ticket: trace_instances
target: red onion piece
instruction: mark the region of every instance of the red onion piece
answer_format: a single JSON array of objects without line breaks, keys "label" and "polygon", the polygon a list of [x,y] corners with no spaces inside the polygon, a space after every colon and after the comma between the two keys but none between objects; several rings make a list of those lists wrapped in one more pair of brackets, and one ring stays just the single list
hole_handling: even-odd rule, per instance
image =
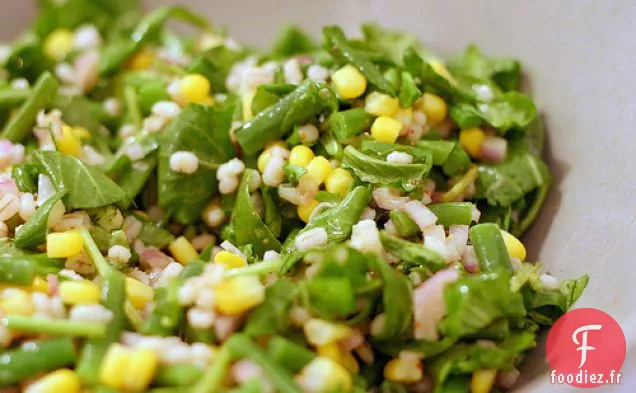
[{"label": "red onion piece", "polygon": [[493,137],[487,137],[482,144],[481,147],[480,155],[483,160],[494,163],[499,163],[504,161],[506,157],[507,149],[507,140],[503,138],[497,137],[491,136]]}]

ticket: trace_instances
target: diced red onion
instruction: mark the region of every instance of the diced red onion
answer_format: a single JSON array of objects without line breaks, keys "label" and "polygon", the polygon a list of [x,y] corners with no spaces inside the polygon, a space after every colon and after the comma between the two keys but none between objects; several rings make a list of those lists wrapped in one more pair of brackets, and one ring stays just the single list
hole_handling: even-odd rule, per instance
[{"label": "diced red onion", "polygon": [[140,254],[140,261],[142,264],[154,269],[163,269],[167,266],[172,262],[172,258],[167,255],[154,247],[150,247],[143,250]]},{"label": "diced red onion", "polygon": [[241,323],[240,317],[224,315],[218,315],[216,320],[214,326],[215,333],[218,339],[222,341],[226,340],[230,335],[240,327]]},{"label": "diced red onion", "polygon": [[467,245],[468,237],[469,232],[468,225],[452,225],[449,229],[449,235],[446,240],[447,258],[447,262],[453,262],[461,259],[465,251]]},{"label": "diced red onion", "polygon": [[4,177],[0,177],[0,197],[5,195],[8,194],[12,194],[18,196],[21,194],[14,180],[10,177],[6,177],[2,176]]},{"label": "diced red onion", "polygon": [[472,245],[468,245],[464,251],[462,259],[462,263],[465,269],[470,273],[475,273],[479,271],[479,262],[473,247]]},{"label": "diced red onion", "polygon": [[414,330],[414,338],[432,341],[437,340],[439,337],[437,326],[444,316],[446,312],[445,302],[443,296],[446,285],[457,280],[459,276],[457,270],[453,268],[443,270],[439,271],[419,286],[413,292]]},{"label": "diced red onion", "polygon": [[380,188],[376,188],[373,192],[373,196],[376,203],[380,208],[387,210],[399,210],[401,206],[408,202],[410,198],[398,196],[393,190],[385,187]]},{"label": "diced red onion", "polygon": [[399,209],[411,217],[417,224],[421,230],[423,230],[430,226],[436,224],[437,218],[422,202],[413,200],[402,205]]},{"label": "diced red onion", "polygon": [[49,286],[49,289],[48,294],[52,296],[56,295],[58,293],[59,287],[59,280],[57,275],[53,274],[48,274],[47,277],[47,282]]},{"label": "diced red onion", "polygon": [[339,342],[341,346],[345,351],[351,351],[360,346],[364,344],[365,340],[364,335],[358,329],[354,329],[352,333],[346,338]]},{"label": "diced red onion", "polygon": [[494,163],[499,163],[505,160],[507,151],[507,140],[503,138],[497,137],[491,136],[493,137],[487,137],[482,144],[481,147],[480,155],[483,160]]}]

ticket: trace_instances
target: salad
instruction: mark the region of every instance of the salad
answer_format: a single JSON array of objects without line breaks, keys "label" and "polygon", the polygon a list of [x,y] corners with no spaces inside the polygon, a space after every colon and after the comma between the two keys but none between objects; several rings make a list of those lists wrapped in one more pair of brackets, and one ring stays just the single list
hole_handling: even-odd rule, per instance
[{"label": "salad", "polygon": [[[509,390],[519,376],[518,368],[543,327],[552,325],[581,296],[589,277],[561,281],[545,272],[540,264],[526,261],[526,250],[519,238],[538,216],[550,185],[550,172],[542,158],[545,132],[532,99],[519,91],[520,63],[512,58],[488,57],[475,46],[446,61],[423,48],[413,36],[366,23],[359,38],[347,37],[338,26],[326,26],[320,42],[292,26],[286,27],[270,50],[264,52],[241,45],[193,11],[178,6],[161,8],[144,15],[136,1],[42,1],[39,17],[21,37],[1,50],[0,116],[0,387],[3,392],[236,392],[493,392]],[[167,22],[179,22],[192,29],[175,31]]]}]

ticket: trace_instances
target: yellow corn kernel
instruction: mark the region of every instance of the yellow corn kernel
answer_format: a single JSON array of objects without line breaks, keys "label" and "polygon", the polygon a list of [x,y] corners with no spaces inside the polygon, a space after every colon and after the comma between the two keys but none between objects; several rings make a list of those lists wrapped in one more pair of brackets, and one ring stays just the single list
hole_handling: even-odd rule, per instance
[{"label": "yellow corn kernel", "polygon": [[76,137],[80,139],[90,139],[91,135],[89,131],[84,127],[73,127],[73,132]]},{"label": "yellow corn kernel", "polygon": [[343,366],[350,372],[354,374],[359,373],[359,366],[355,358],[350,352],[346,351],[340,347],[337,343],[331,343],[317,348],[317,352],[319,356],[323,356],[331,359]]},{"label": "yellow corn kernel", "polygon": [[34,311],[34,306],[31,297],[29,293],[23,290],[16,289],[6,296],[6,293],[0,301],[0,310],[4,313],[8,315],[31,315]]},{"label": "yellow corn kernel", "polygon": [[384,369],[384,377],[390,381],[402,383],[413,383],[418,381],[423,378],[423,371],[421,361],[416,358],[405,358],[399,357],[393,359],[387,363]]},{"label": "yellow corn kernel", "polygon": [[267,150],[264,150],[259,156],[257,162],[257,166],[258,170],[262,173],[264,173],[267,166],[272,157],[271,151]]},{"label": "yellow corn kernel", "polygon": [[125,385],[125,376],[129,367],[132,351],[121,344],[113,343],[109,347],[103,359],[100,370],[100,381],[107,386],[114,389],[123,389]]},{"label": "yellow corn kernel", "polygon": [[100,288],[94,283],[87,280],[83,280],[81,281],[65,281],[60,284],[59,289],[60,296],[65,304],[73,305],[84,304],[94,304],[100,302]]},{"label": "yellow corn kernel", "polygon": [[356,68],[351,65],[346,65],[335,72],[331,75],[331,79],[339,96],[343,99],[351,99],[356,98],[362,95],[366,89],[367,82],[364,76]]},{"label": "yellow corn kernel", "polygon": [[223,265],[225,269],[237,268],[247,266],[247,261],[239,255],[232,253],[228,251],[221,251],[215,255],[214,262]]},{"label": "yellow corn kernel", "polygon": [[146,304],[153,300],[154,292],[152,288],[146,284],[145,284],[140,281],[130,277],[126,277],[126,291],[127,295],[134,307],[140,309],[144,308]]},{"label": "yellow corn kernel", "polygon": [[200,74],[189,74],[182,78],[180,85],[180,91],[183,97],[190,102],[198,103],[204,100],[209,96],[210,92],[210,83],[207,78]]},{"label": "yellow corn kernel", "polygon": [[481,147],[486,137],[484,131],[477,127],[468,129],[462,130],[459,135],[459,142],[466,150],[471,157],[476,159],[480,158]]},{"label": "yellow corn kernel", "polygon": [[478,370],[473,372],[471,380],[471,393],[489,393],[491,390],[494,383],[497,372],[497,370]]},{"label": "yellow corn kernel", "polygon": [[158,357],[154,350],[148,349],[137,349],[132,352],[128,359],[127,366],[124,377],[124,390],[136,392],[143,391],[147,389],[154,377],[158,364]]},{"label": "yellow corn kernel", "polygon": [[49,373],[27,386],[24,390],[25,393],[55,393],[59,392],[72,393],[79,393],[81,390],[81,381],[74,371],[67,369],[59,369]]},{"label": "yellow corn kernel", "polygon": [[133,55],[129,62],[128,67],[133,70],[141,70],[149,68],[153,64],[155,57],[154,51],[145,47]]},{"label": "yellow corn kernel", "polygon": [[303,167],[307,167],[314,157],[315,157],[313,151],[308,147],[304,145],[297,145],[291,150],[289,160],[289,165],[295,165]]},{"label": "yellow corn kernel", "polygon": [[303,222],[307,223],[313,211],[319,203],[314,199],[312,199],[312,200],[305,204],[297,206],[297,213]]},{"label": "yellow corn kernel", "polygon": [[353,181],[352,175],[346,170],[341,168],[337,168],[328,176],[325,182],[325,187],[328,192],[338,194],[344,196],[348,192],[349,188]]},{"label": "yellow corn kernel", "polygon": [[502,236],[507,249],[510,256],[519,259],[522,263],[526,258],[526,249],[522,242],[514,236],[506,231],[501,229]]},{"label": "yellow corn kernel", "polygon": [[287,145],[285,141],[281,140],[275,140],[269,142],[265,145],[264,150],[269,150],[275,147],[277,147],[283,149],[287,149]]},{"label": "yellow corn kernel", "polygon": [[410,108],[398,108],[398,110],[394,113],[392,117],[406,127],[410,126],[413,122],[413,112],[412,108],[408,107]]},{"label": "yellow corn kernel", "polygon": [[328,357],[319,356],[315,358],[303,368],[297,378],[301,386],[312,386],[312,391],[327,392],[348,392],[352,390],[353,383],[351,374],[342,366]]},{"label": "yellow corn kernel", "polygon": [[394,119],[389,117],[382,116],[377,118],[376,118],[371,127],[371,136],[376,140],[383,142],[394,143],[399,135],[402,128],[403,127],[401,123]]},{"label": "yellow corn kernel", "polygon": [[47,240],[46,245],[48,258],[65,258],[77,255],[83,250],[83,239],[81,235],[78,231],[66,231],[68,232],[54,233],[47,234]]},{"label": "yellow corn kernel", "polygon": [[214,289],[215,300],[218,311],[227,315],[235,315],[243,313],[255,307],[263,302],[265,298],[265,288],[257,275],[242,275],[239,276],[227,278],[220,282]]},{"label": "yellow corn kernel", "polygon": [[82,145],[78,137],[72,128],[68,126],[62,126],[62,134],[60,138],[56,140],[56,146],[59,151],[63,153],[75,156],[80,156],[82,153]]},{"label": "yellow corn kernel", "polygon": [[307,170],[306,174],[304,175],[313,180],[317,183],[320,184],[325,181],[332,171],[332,168],[330,163],[325,157],[321,156],[317,156],[312,159],[308,164],[306,168]]},{"label": "yellow corn kernel", "polygon": [[321,346],[336,343],[352,334],[351,328],[345,325],[332,323],[321,319],[313,318],[307,321],[303,327],[304,333],[309,343],[315,346]]},{"label": "yellow corn kernel", "polygon": [[242,94],[242,105],[243,117],[243,121],[250,121],[253,117],[252,107],[252,103],[256,93],[256,89],[250,89]]},{"label": "yellow corn kernel", "polygon": [[199,256],[196,250],[187,238],[180,236],[169,244],[168,248],[172,255],[176,260],[182,264],[185,264],[194,259],[197,259]]},{"label": "yellow corn kernel", "polygon": [[393,98],[388,95],[373,91],[365,97],[365,110],[366,112],[376,116],[386,116],[390,117],[394,115],[398,109],[399,103],[398,98]]},{"label": "yellow corn kernel", "polygon": [[32,290],[34,291],[48,293],[49,291],[49,286],[48,282],[40,277],[36,277],[33,282],[32,285]]},{"label": "yellow corn kernel", "polygon": [[67,29],[57,29],[49,34],[45,40],[43,48],[45,54],[50,58],[56,61],[60,61],[73,50],[74,42],[74,36],[73,32]]},{"label": "yellow corn kernel", "polygon": [[428,63],[438,75],[440,75],[449,81],[452,84],[456,86],[457,82],[444,65],[439,61],[436,60],[432,60],[428,62]]},{"label": "yellow corn kernel", "polygon": [[425,93],[420,101],[420,105],[422,110],[426,116],[427,122],[430,125],[434,126],[439,124],[445,120],[448,112],[448,107],[445,101],[440,97],[434,94],[429,93]]}]

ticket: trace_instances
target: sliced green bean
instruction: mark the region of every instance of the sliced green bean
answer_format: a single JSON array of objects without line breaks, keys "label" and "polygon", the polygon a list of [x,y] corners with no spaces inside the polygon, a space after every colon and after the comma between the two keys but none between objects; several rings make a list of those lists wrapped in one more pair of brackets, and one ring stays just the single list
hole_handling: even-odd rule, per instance
[{"label": "sliced green bean", "polygon": [[315,358],[316,354],[303,346],[280,336],[275,336],[269,340],[267,350],[269,355],[273,361],[280,364],[294,374],[299,372],[305,365]]},{"label": "sliced green bean", "polygon": [[332,113],[329,118],[328,122],[331,132],[338,141],[343,143],[347,141],[351,138],[369,129],[374,118],[375,117],[368,113],[362,108],[351,109]]},{"label": "sliced green bean", "polygon": [[446,203],[433,204],[426,206],[438,217],[437,223],[446,227],[453,225],[470,225],[472,221],[473,204],[469,202],[448,202]]},{"label": "sliced green bean", "polygon": [[419,227],[406,213],[398,211],[390,211],[389,215],[398,232],[400,236],[405,237],[417,234],[421,232]]},{"label": "sliced green bean", "polygon": [[509,255],[498,225],[491,223],[486,223],[473,226],[470,230],[470,238],[479,261],[482,272],[503,272],[508,273],[512,272],[512,267],[510,261]]},{"label": "sliced green bean", "polygon": [[104,336],[106,332],[106,324],[66,320],[54,320],[46,318],[18,316],[6,316],[2,321],[7,328],[17,332],[36,333],[40,334],[63,335],[82,337],[100,338]]}]

